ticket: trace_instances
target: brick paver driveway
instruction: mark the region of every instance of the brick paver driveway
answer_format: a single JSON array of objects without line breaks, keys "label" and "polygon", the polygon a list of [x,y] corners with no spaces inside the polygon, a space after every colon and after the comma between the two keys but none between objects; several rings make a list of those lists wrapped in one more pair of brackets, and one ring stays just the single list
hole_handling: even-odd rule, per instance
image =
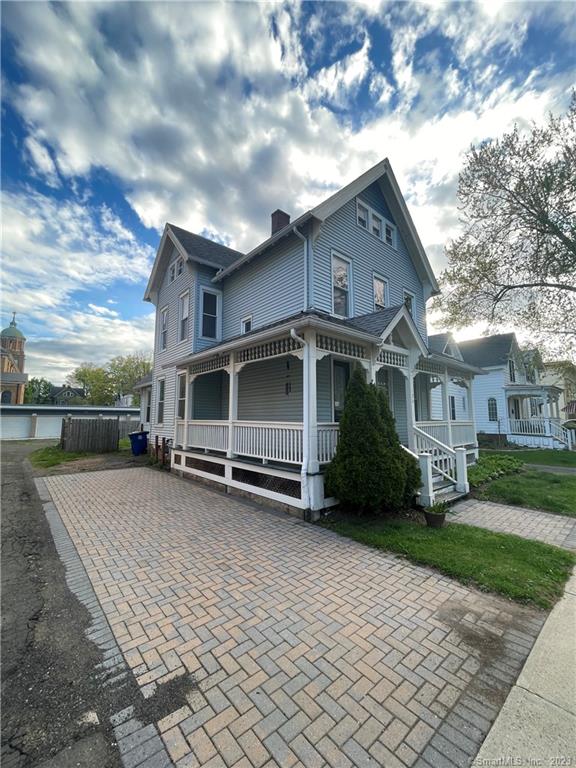
[{"label": "brick paver driveway", "polygon": [[193,676],[199,688],[183,702],[172,701],[165,716],[132,735],[128,727],[119,743],[127,766],[225,766],[243,768],[309,766],[435,766],[470,765],[534,641],[543,620],[543,614],[458,585],[451,580],[318,528],[151,469],[130,469],[46,478],[46,483],[90,577],[118,643],[146,696],[160,696],[165,682],[177,676]]},{"label": "brick paver driveway", "polygon": [[576,550],[576,519],[521,507],[505,505],[492,502],[474,499],[467,499],[454,505],[453,514],[449,516],[451,522],[462,523],[485,528],[498,532],[511,533],[521,537],[540,541],[570,550]]}]

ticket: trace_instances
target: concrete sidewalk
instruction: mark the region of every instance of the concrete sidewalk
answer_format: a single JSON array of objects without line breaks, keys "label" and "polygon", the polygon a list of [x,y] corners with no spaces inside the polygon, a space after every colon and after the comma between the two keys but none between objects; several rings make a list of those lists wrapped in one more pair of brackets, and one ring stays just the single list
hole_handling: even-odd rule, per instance
[{"label": "concrete sidewalk", "polygon": [[576,758],[576,572],[568,582],[564,596],[551,612],[532,650],[520,675],[483,744],[473,765],[553,765],[555,759],[557,765],[575,765]]}]

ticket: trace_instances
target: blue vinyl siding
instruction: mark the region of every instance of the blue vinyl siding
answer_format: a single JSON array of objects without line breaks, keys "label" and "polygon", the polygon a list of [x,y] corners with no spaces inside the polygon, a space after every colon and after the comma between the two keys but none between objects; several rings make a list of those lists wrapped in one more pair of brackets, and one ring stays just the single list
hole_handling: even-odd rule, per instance
[{"label": "blue vinyl siding", "polygon": [[326,356],[317,362],[317,422],[331,422],[333,418],[332,377],[332,360],[330,356]]},{"label": "blue vinyl siding", "polygon": [[226,372],[218,371],[197,377],[192,384],[192,397],[193,401],[192,418],[200,420],[209,420],[228,419],[228,376]]},{"label": "blue vinyl siding", "polygon": [[252,315],[253,329],[266,325],[303,310],[304,300],[304,243],[294,236],[289,236],[267,253],[257,257],[253,261],[226,279],[223,285],[224,298],[223,339],[237,337],[241,332],[241,319],[248,315]]},{"label": "blue vinyl siding", "polygon": [[[390,246],[356,224],[356,199],[347,203],[324,222],[319,236],[314,245],[314,278],[313,303],[316,308],[328,312],[332,312],[332,291],[331,254],[332,248],[351,260],[353,316],[374,312],[373,293],[373,274],[377,273],[388,280],[390,305],[399,305],[404,301],[403,292],[405,288],[415,295],[416,324],[423,338],[427,339],[425,304],[422,284],[400,233],[396,231],[396,249]],[[358,196],[386,218],[393,219],[378,185],[373,185]]]},{"label": "blue vinyl siding", "polygon": [[303,417],[303,383],[302,362],[294,357],[289,356],[265,360],[248,365],[240,371],[238,391],[238,419],[250,421],[294,421],[301,422]]}]

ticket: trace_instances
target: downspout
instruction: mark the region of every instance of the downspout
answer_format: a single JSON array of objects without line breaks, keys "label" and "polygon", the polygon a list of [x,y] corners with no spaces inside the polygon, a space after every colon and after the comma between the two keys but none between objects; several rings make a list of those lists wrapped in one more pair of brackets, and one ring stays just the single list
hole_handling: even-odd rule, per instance
[{"label": "downspout", "polygon": [[304,243],[304,295],[303,310],[305,311],[308,307],[308,239],[294,226],[291,231]]},{"label": "downspout", "polygon": [[[303,450],[301,470],[301,477],[302,499],[305,504],[305,510],[310,508],[310,502],[308,482],[309,452],[309,442],[308,438],[309,430],[309,409],[307,393],[303,386],[303,437],[302,444]],[[290,331],[291,338],[303,345],[304,351],[304,355],[308,355],[308,342],[302,337],[298,335],[293,327]],[[305,365],[307,361],[303,361]]]}]

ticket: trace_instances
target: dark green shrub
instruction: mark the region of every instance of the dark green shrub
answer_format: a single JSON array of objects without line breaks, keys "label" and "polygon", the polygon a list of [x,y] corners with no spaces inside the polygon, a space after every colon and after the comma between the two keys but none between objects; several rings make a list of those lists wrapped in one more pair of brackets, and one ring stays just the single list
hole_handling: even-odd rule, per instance
[{"label": "dark green shrub", "polygon": [[383,426],[384,441],[389,451],[394,454],[394,458],[390,455],[388,459],[392,468],[398,460],[404,467],[399,476],[403,479],[402,503],[409,505],[412,503],[415,495],[421,485],[421,474],[419,465],[417,460],[403,448],[396,430],[396,424],[388,400],[388,396],[385,389],[378,387],[376,389]]},{"label": "dark green shrub", "polygon": [[364,371],[358,367],[353,370],[346,394],[346,401],[340,423],[340,432],[337,450],[334,458],[327,468],[325,476],[326,489],[330,495],[334,495],[342,505],[360,513],[380,511],[386,490],[387,482],[386,474],[382,470],[385,465],[385,454],[379,405],[374,390],[366,383]]},{"label": "dark green shrub", "polygon": [[366,384],[364,371],[358,367],[353,372],[346,394],[346,401],[340,424],[340,435],[337,450],[334,458],[327,468],[325,479],[327,492],[339,499],[342,505],[358,513],[390,511],[399,509],[412,498],[420,482],[419,467],[412,457],[402,449],[395,427],[395,423],[384,392],[380,392],[375,386]]}]

